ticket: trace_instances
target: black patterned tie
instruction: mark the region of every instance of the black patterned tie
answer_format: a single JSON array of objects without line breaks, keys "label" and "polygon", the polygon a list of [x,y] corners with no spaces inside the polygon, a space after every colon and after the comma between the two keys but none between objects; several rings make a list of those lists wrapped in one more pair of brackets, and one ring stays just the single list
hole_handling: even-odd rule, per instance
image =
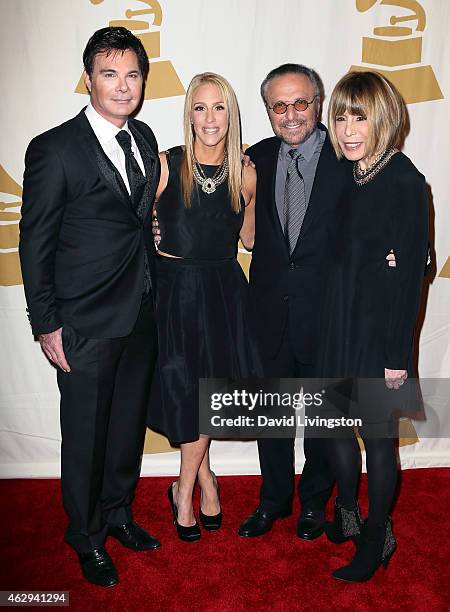
[{"label": "black patterned tie", "polygon": [[291,160],[288,167],[285,187],[284,202],[284,231],[290,254],[292,254],[299,236],[301,228],[306,212],[306,201],[304,180],[298,168],[297,162],[301,155],[299,149],[291,149],[289,153]]},{"label": "black patterned tie", "polygon": [[143,174],[140,167],[135,158],[131,146],[131,136],[126,130],[122,130],[115,136],[125,155],[125,166],[131,193],[131,198],[134,208],[137,208],[141,200],[146,182],[146,179]]}]

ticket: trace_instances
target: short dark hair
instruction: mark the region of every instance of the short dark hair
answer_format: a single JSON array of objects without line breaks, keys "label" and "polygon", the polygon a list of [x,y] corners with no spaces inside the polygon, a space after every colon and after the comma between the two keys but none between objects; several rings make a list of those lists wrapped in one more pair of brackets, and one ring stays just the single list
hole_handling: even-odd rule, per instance
[{"label": "short dark hair", "polygon": [[127,50],[131,50],[135,52],[137,56],[139,68],[144,79],[147,77],[149,66],[148,56],[140,39],[135,36],[131,31],[123,27],[106,27],[96,31],[89,40],[83,53],[83,63],[86,72],[91,78],[96,54],[105,53],[107,56],[118,51],[123,53]]},{"label": "short dark hair", "polygon": [[321,78],[315,70],[304,65],[291,63],[286,63],[270,71],[261,84],[260,92],[264,103],[267,103],[266,96],[266,91],[268,83],[274,78],[291,74],[296,74],[305,75],[311,82],[314,88],[314,95],[318,95],[321,101],[324,99],[324,87]]}]

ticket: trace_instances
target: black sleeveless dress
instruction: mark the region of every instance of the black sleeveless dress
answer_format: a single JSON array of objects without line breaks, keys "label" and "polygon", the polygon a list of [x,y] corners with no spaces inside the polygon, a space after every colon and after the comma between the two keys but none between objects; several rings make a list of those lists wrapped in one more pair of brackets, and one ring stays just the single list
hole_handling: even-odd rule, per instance
[{"label": "black sleeveless dress", "polygon": [[[169,171],[168,185],[156,205],[161,234],[160,250],[180,258],[159,257],[157,263],[156,317],[158,330],[159,354],[152,389],[148,423],[151,428],[164,434],[175,444],[197,440],[199,436],[199,401],[198,394],[199,378],[246,378],[261,375],[261,367],[255,344],[251,338],[247,313],[247,280],[236,258],[238,238],[244,215],[244,201],[240,213],[232,212],[227,181],[218,186],[213,194],[206,194],[195,184],[190,208],[185,207],[181,194],[180,169],[183,153],[182,147],[174,147],[167,152]],[[218,166],[203,166],[206,177],[212,177]]]}]

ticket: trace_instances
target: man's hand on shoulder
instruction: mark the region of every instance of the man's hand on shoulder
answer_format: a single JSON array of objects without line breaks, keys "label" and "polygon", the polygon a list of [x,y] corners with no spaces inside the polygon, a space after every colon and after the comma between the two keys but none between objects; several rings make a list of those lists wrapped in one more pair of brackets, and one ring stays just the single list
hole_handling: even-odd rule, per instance
[{"label": "man's hand on shoulder", "polygon": [[64,353],[62,341],[62,326],[56,330],[52,332],[44,334],[40,334],[38,338],[42,349],[50,361],[65,372],[70,372],[71,370]]},{"label": "man's hand on shoulder", "polygon": [[391,267],[396,267],[396,260],[395,255],[393,250],[392,248],[390,252],[387,256],[386,259],[388,262],[388,266]]},{"label": "man's hand on shoulder", "polygon": [[152,213],[152,231],[154,242],[156,246],[156,248],[158,248],[161,241],[161,234],[159,226],[159,222],[158,222],[156,210],[154,209]]},{"label": "man's hand on shoulder", "polygon": [[252,168],[256,168],[256,166],[254,162],[251,159],[249,155],[242,153],[242,163],[244,168],[251,166]]}]

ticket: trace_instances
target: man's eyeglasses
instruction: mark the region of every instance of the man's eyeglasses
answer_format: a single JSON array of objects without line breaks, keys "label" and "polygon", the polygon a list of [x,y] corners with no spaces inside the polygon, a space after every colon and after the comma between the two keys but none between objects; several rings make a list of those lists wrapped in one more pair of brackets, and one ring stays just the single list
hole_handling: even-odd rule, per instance
[{"label": "man's eyeglasses", "polygon": [[292,103],[286,103],[282,101],[276,102],[272,107],[268,105],[268,108],[277,114],[285,114],[289,106],[293,105],[296,111],[305,111],[314,101],[318,97],[317,93],[310,102],[304,99],[298,99]]}]

